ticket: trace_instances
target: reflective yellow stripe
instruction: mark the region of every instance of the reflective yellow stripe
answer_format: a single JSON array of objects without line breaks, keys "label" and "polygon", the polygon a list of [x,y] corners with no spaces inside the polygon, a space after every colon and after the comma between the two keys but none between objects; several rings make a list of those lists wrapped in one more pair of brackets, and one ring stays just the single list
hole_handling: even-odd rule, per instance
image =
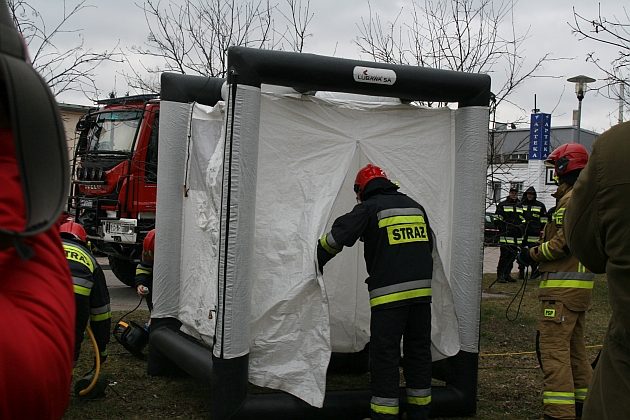
[{"label": "reflective yellow stripe", "polygon": [[551,260],[553,259],[553,255],[550,252],[548,248],[549,248],[549,242],[543,242],[545,243],[541,244],[539,248],[543,255],[547,260]]},{"label": "reflective yellow stripe", "polygon": [[419,405],[424,406],[430,404],[431,400],[431,396],[429,395],[430,396],[420,397],[416,397],[408,396],[407,398],[407,402],[411,404]]},{"label": "reflective yellow stripe", "polygon": [[402,216],[394,216],[381,219],[378,223],[378,227],[380,228],[397,224],[414,223],[420,223],[424,224],[426,219],[421,215],[406,215]]},{"label": "reflective yellow stripe", "polygon": [[328,244],[327,239],[327,234],[325,234],[319,239],[320,243],[325,250],[329,253],[335,255],[339,252],[340,251],[333,248]]},{"label": "reflective yellow stripe", "polygon": [[74,261],[79,263],[85,266],[92,272],[93,272],[95,268],[91,257],[82,250],[80,248],[64,243],[63,246],[65,253],[66,259]]},{"label": "reflective yellow stripe", "polygon": [[431,288],[424,288],[422,289],[417,289],[394,293],[382,296],[377,297],[370,299],[370,306],[372,307],[383,304],[398,301],[419,297],[432,296]]},{"label": "reflective yellow stripe", "polygon": [[575,396],[573,392],[561,392],[545,391],[543,394],[543,400],[544,404],[570,405],[573,405],[575,402]]},{"label": "reflective yellow stripe", "polygon": [[592,289],[594,285],[594,281],[574,280],[544,280],[540,282],[540,288],[573,288],[588,289]]},{"label": "reflective yellow stripe", "polygon": [[404,243],[415,242],[428,241],[427,229],[425,223],[413,223],[411,224],[400,224],[387,226],[388,242],[390,245],[394,245]]},{"label": "reflective yellow stripe", "polygon": [[104,313],[95,315],[90,315],[90,319],[93,321],[100,321],[108,319],[112,317],[111,312],[106,312],[108,313]]},{"label": "reflective yellow stripe", "polygon": [[583,401],[585,400],[587,396],[588,390],[587,388],[578,388],[576,389],[575,390],[575,399],[578,400]]},{"label": "reflective yellow stripe", "polygon": [[584,265],[580,262],[578,262],[578,272],[583,272],[581,273],[587,272],[587,271]]},{"label": "reflective yellow stripe", "polygon": [[546,404],[566,405],[572,405],[576,404],[574,400],[566,400],[554,398],[543,398],[543,403]]},{"label": "reflective yellow stripe", "polygon": [[74,286],[73,284],[74,293],[77,294],[85,296],[90,296],[91,290],[92,289],[81,286],[75,284]]},{"label": "reflective yellow stripe", "polygon": [[376,413],[382,414],[386,414],[397,415],[399,412],[399,407],[384,406],[371,403],[370,406],[372,411]]},{"label": "reflective yellow stripe", "polygon": [[556,210],[556,211],[553,215],[553,221],[557,224],[555,225],[562,226],[563,224],[564,215],[565,211],[565,208],[563,208]]},{"label": "reflective yellow stripe", "polygon": [[136,269],[135,273],[136,277],[138,275],[146,274],[148,275],[152,274],[152,270],[150,269],[143,268],[140,266],[139,265]]}]

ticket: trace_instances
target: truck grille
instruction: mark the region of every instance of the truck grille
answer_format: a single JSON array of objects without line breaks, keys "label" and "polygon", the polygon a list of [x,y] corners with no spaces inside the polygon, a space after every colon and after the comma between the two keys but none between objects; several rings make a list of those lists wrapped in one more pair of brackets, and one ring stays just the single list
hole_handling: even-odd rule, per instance
[{"label": "truck grille", "polygon": [[77,167],[75,170],[75,179],[83,182],[88,181],[92,181],[105,182],[105,172],[102,168],[98,168],[92,167],[93,168],[81,167]]}]

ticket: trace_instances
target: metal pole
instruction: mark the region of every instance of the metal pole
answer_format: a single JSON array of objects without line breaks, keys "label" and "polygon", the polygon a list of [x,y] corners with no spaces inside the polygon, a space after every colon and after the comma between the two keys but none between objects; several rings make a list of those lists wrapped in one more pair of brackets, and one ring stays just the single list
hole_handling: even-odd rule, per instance
[{"label": "metal pole", "polygon": [[625,100],[624,96],[625,85],[623,81],[621,81],[620,84],[619,105],[618,123],[622,123],[624,120],[624,114],[623,116],[624,108],[624,100]]},{"label": "metal pole", "polygon": [[576,137],[577,137],[576,143],[579,144],[580,144],[580,140],[581,122],[581,115],[582,101],[583,100],[579,99],[578,113],[577,120],[577,133]]}]

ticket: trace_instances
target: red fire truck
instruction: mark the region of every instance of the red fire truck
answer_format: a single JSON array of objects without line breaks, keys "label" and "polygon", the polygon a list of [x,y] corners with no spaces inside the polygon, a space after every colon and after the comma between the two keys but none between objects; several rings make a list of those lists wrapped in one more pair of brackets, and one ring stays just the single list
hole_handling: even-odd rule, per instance
[{"label": "red fire truck", "polygon": [[154,228],[156,208],[159,104],[157,95],[137,95],[98,101],[99,107],[87,113],[77,124],[78,140],[72,164],[72,189],[67,210],[87,231],[89,240],[97,252],[107,255],[113,273],[126,285],[133,285],[135,267],[141,256],[142,242],[148,231]]}]

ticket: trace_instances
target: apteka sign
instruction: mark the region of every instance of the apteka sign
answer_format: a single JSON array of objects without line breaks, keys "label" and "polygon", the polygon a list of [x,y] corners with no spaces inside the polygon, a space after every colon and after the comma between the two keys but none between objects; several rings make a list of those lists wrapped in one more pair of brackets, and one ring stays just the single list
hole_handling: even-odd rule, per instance
[{"label": "apteka sign", "polygon": [[545,160],[548,156],[550,152],[551,117],[551,114],[541,113],[533,113],[531,115],[530,130],[529,155],[529,160]]}]

